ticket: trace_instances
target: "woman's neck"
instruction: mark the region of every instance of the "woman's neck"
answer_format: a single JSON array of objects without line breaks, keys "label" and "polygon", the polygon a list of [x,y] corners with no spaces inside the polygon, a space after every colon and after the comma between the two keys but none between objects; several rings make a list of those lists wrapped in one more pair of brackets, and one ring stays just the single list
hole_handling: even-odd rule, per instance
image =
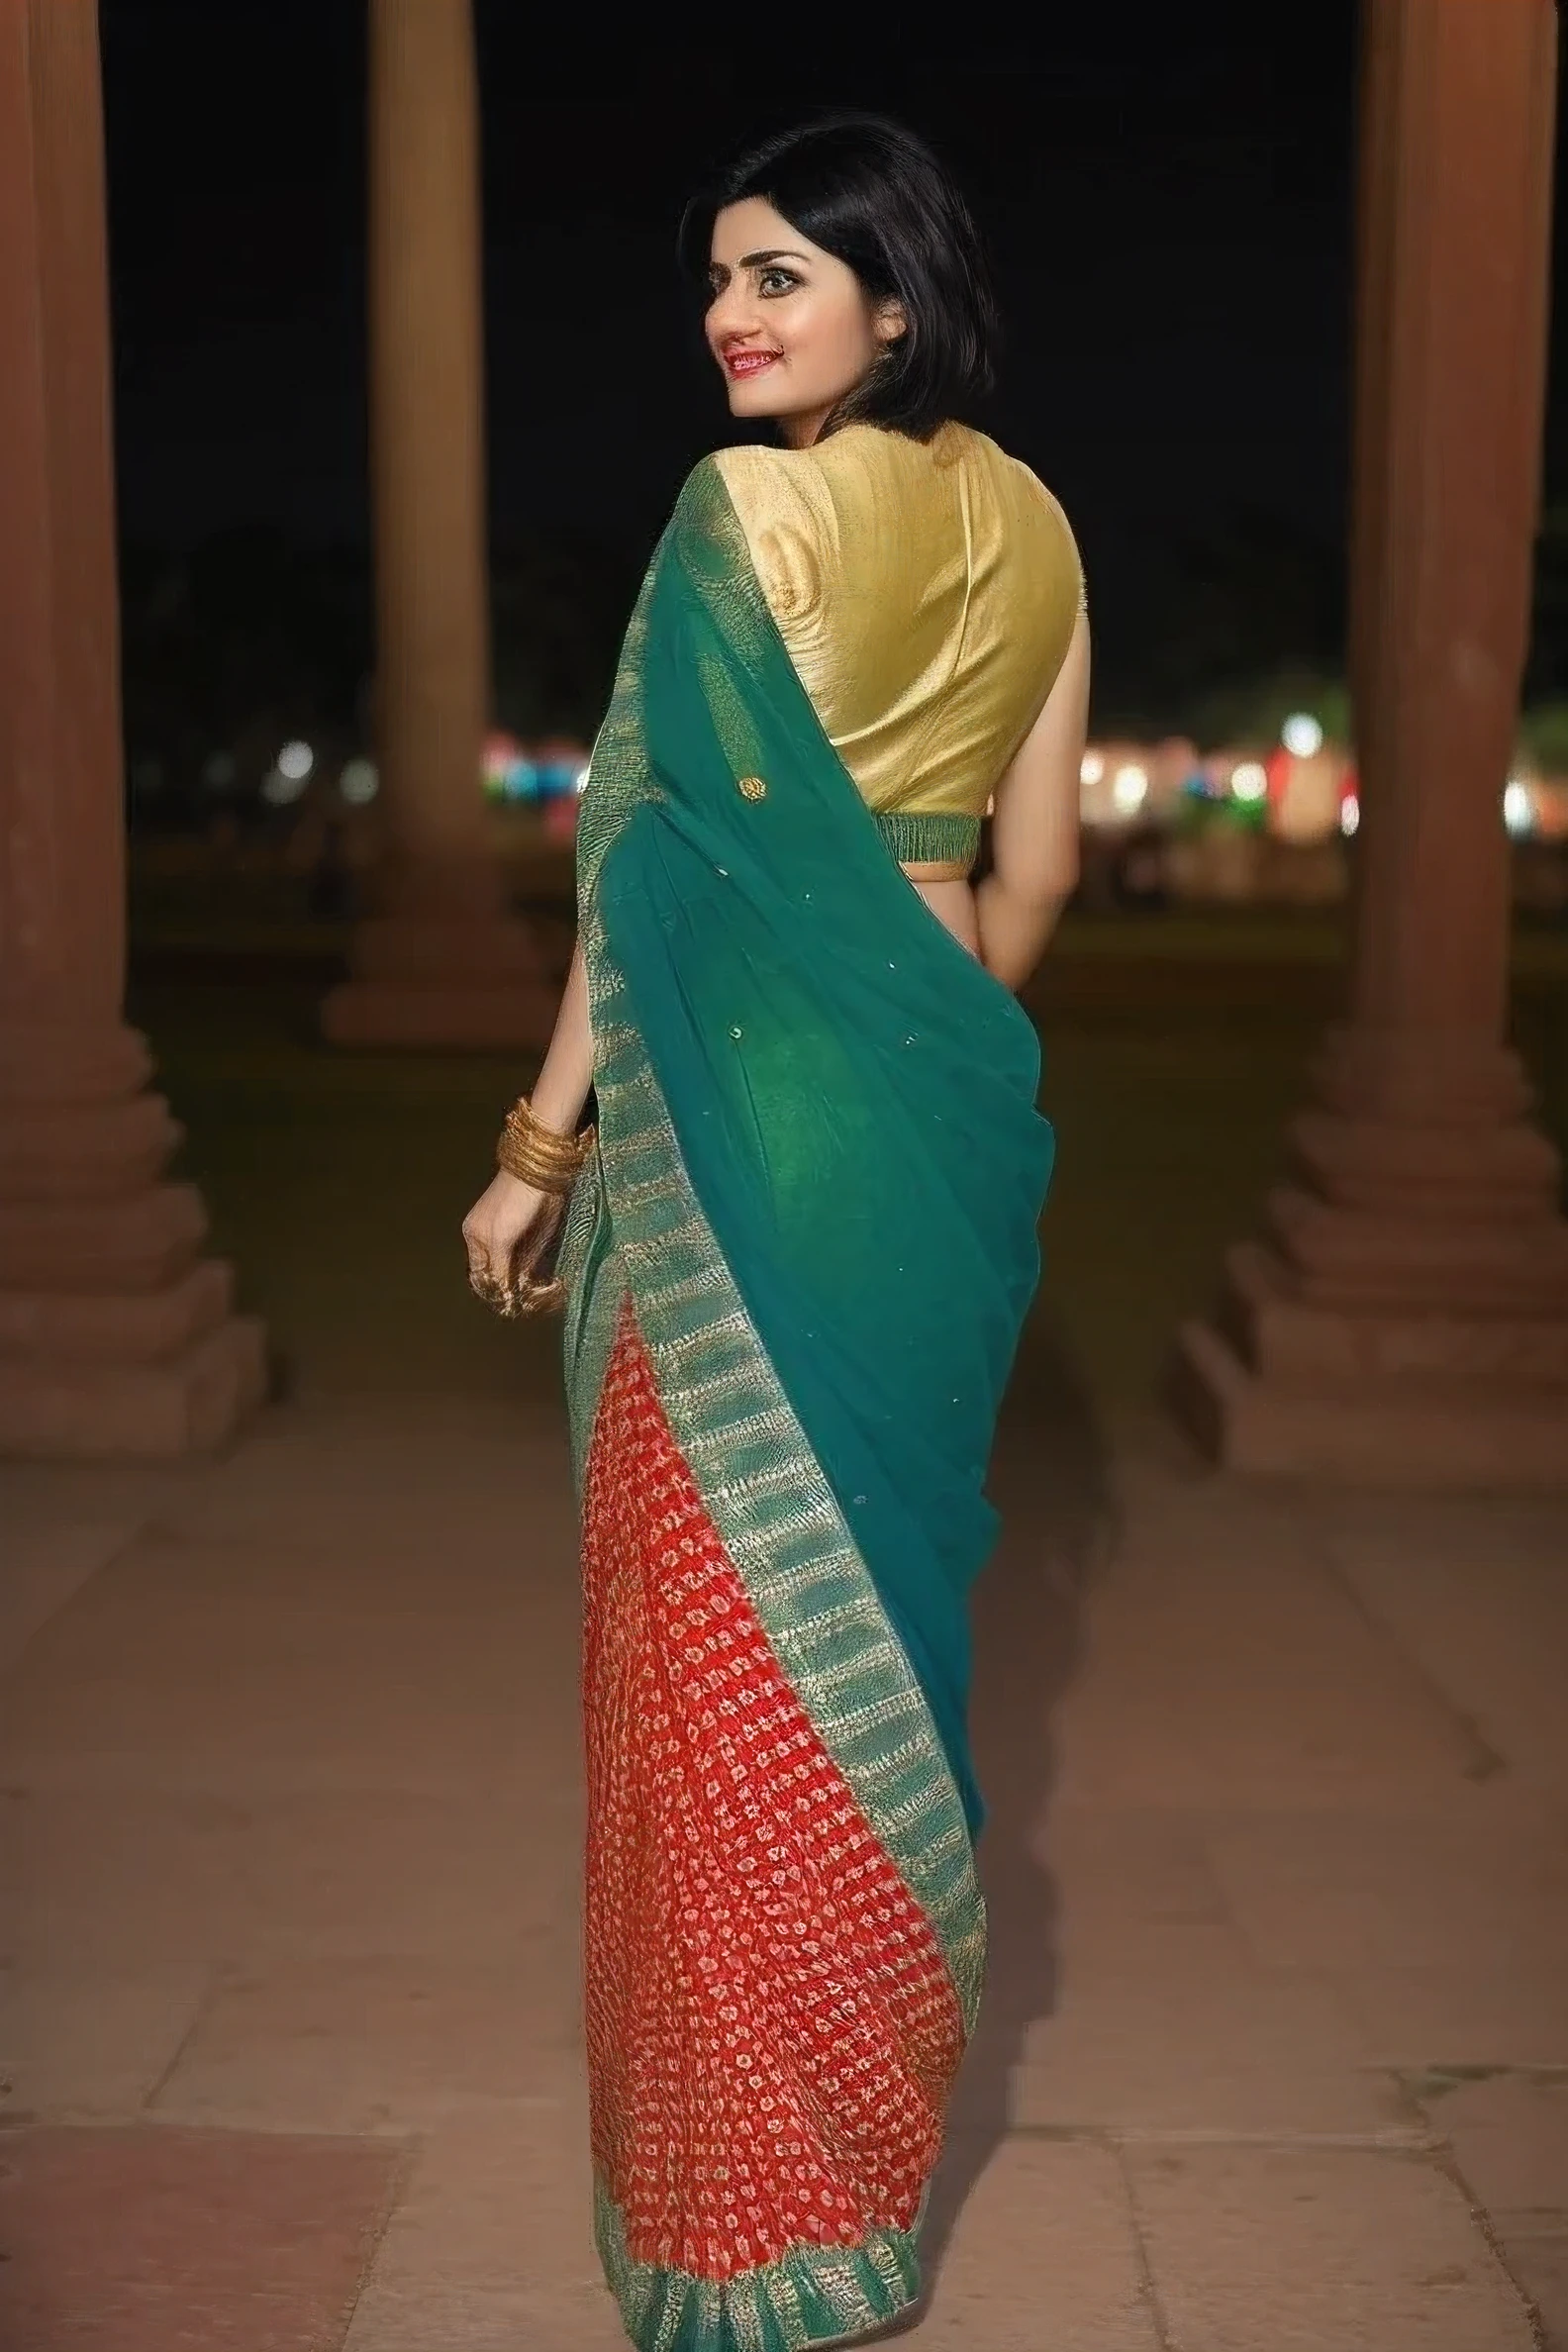
[{"label": "woman's neck", "polygon": [[818,410],[779,419],[779,428],[781,437],[786,445],[795,449],[807,448],[816,441],[832,413],[832,406],[826,406]]}]

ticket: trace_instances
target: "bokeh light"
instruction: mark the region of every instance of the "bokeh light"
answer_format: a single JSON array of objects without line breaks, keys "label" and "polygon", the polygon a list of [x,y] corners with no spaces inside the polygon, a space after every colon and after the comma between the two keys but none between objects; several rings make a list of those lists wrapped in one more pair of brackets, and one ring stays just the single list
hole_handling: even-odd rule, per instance
[{"label": "bokeh light", "polygon": [[1145,768],[1133,763],[1128,763],[1119,768],[1113,779],[1112,789],[1113,803],[1120,813],[1129,815],[1135,813],[1143,804],[1148,792],[1148,776]]},{"label": "bokeh light", "polygon": [[1300,712],[1291,715],[1285,722],[1281,734],[1281,740],[1286,750],[1299,758],[1313,758],[1323,748],[1324,732],[1319,720],[1309,713]]},{"label": "bokeh light", "polygon": [[379,786],[379,777],[375,764],[367,757],[355,757],[346,762],[340,777],[339,790],[343,802],[355,807],[368,805],[376,796]]},{"label": "bokeh light", "polygon": [[1517,777],[1509,781],[1503,794],[1503,812],[1505,825],[1510,834],[1516,837],[1525,836],[1534,830],[1535,814],[1533,797],[1527,784]]}]

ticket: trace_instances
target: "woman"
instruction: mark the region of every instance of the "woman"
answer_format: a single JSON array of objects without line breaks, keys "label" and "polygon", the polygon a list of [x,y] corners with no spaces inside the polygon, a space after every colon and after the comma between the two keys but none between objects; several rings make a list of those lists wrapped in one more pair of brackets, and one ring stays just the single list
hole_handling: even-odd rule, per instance
[{"label": "woman", "polygon": [[[509,1116],[496,1179],[464,1224],[472,1282],[506,1312],[548,1297],[530,1272],[569,1193],[558,1270],[583,1537],[588,1772],[587,2030],[598,2244],[633,2341],[646,2352],[775,2352],[862,2340],[916,2301],[918,2233],[949,2090],[979,1999],[985,1924],[972,1854],[981,1810],[966,1749],[967,1592],[996,1531],[982,1485],[1000,1397],[1033,1288],[1052,1134],[1035,1108],[1038,1045],[1016,998],[1072,885],[1089,656],[1078,557],[1060,509],[1029,472],[955,418],[987,379],[993,320],[973,225],[942,169],[911,135],[873,118],[835,118],[763,146],[689,214],[682,238],[707,283],[706,336],[736,419],[776,427],[780,445],[727,448],[691,474],[645,577],[580,808],[577,951],[539,1084]],[[994,795],[993,870],[969,887],[981,817]],[[598,1130],[573,1136],[591,1083]]]}]

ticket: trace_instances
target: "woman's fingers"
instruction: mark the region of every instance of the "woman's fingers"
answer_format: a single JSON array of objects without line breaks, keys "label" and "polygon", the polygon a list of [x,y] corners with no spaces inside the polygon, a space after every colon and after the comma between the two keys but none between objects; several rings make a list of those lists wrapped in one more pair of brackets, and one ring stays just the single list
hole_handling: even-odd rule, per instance
[{"label": "woman's fingers", "polygon": [[526,1213],[519,1217],[517,1204],[509,1201],[504,1206],[485,1197],[464,1219],[462,1233],[469,1264],[470,1278],[488,1278],[506,1285],[512,1278],[521,1243],[539,1223],[539,1199],[536,1194],[526,1204]]},{"label": "woman's fingers", "polygon": [[464,1219],[461,1229],[467,1259],[469,1284],[478,1296],[505,1314],[520,1311],[516,1293],[528,1289],[527,1277],[550,1237],[565,1201],[524,1185],[509,1176],[498,1177]]},{"label": "woman's fingers", "polygon": [[463,1224],[462,1234],[468,1261],[470,1282],[504,1278],[505,1267],[496,1261],[498,1256],[485,1222],[471,1215]]}]

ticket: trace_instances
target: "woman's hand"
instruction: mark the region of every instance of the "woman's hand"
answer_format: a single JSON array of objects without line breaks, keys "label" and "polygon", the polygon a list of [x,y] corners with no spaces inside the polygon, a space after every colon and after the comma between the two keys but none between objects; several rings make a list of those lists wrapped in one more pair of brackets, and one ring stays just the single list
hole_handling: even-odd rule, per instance
[{"label": "woman's hand", "polygon": [[562,1196],[534,1187],[501,1170],[463,1220],[462,1234],[468,1258],[470,1282],[477,1288],[487,1280],[503,1289],[510,1289],[521,1267],[525,1269],[543,1247],[564,1205]]},{"label": "woman's hand", "polygon": [[[532,1268],[549,1239],[565,1207],[564,1196],[536,1187],[502,1169],[466,1216],[462,1227],[471,1283],[482,1298],[505,1314],[517,1311],[503,1299]],[[537,1120],[565,1138],[574,1131],[591,1084],[593,1055],[585,965],[580,940],[574,947],[559,1013],[528,1106]]]}]

